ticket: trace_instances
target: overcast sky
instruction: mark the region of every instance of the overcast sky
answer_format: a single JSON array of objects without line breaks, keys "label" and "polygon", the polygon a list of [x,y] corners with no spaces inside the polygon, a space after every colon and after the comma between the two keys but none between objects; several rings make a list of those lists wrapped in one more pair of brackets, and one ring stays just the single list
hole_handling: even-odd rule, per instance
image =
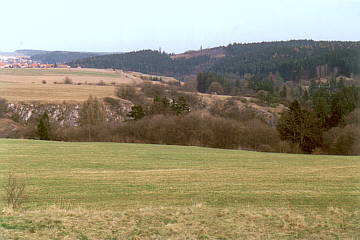
[{"label": "overcast sky", "polygon": [[0,51],[12,51],[19,49],[65,50],[78,51],[128,51],[144,49],[162,49],[170,53],[178,53],[191,49],[195,49],[225,45],[235,42],[256,42],[278,40],[301,39],[328,40],[360,40],[360,0],[210,0],[63,0],[59,1],[45,0],[20,0],[14,1],[0,0],[0,17],[2,23],[0,29]]}]

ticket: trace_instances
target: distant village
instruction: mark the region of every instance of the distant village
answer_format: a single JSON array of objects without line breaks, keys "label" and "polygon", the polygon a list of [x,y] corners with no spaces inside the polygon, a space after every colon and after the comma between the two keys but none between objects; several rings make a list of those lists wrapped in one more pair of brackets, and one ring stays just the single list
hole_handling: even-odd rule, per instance
[{"label": "distant village", "polygon": [[36,62],[31,59],[31,57],[27,56],[16,56],[0,55],[0,68],[70,68],[70,66],[63,64],[45,64]]}]

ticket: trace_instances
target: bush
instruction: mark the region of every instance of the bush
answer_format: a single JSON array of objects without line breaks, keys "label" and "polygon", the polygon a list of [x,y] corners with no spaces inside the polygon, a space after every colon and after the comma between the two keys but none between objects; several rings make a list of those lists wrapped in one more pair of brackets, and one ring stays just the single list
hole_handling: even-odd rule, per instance
[{"label": "bush", "polygon": [[95,97],[93,97],[90,95],[87,101],[84,102],[80,110],[79,117],[79,121],[81,125],[96,125],[103,122],[105,119],[105,109],[103,103]]},{"label": "bush", "polygon": [[6,99],[0,98],[0,118],[4,118],[8,110],[8,104]]},{"label": "bush", "polygon": [[258,119],[253,119],[246,121],[240,131],[241,137],[240,145],[244,148],[259,151],[267,151],[265,152],[275,151],[280,141],[279,135],[276,129],[271,127],[264,122]]},{"label": "bush", "polygon": [[135,122],[131,122],[123,123],[116,131],[119,141],[125,141],[162,144],[191,145],[220,148],[237,149],[247,149],[269,151],[275,151],[279,138],[275,129],[258,120],[245,124],[238,121],[213,116],[205,111],[197,111],[182,116],[170,115],[155,115],[147,117]]},{"label": "bush", "polygon": [[67,77],[64,79],[64,84],[73,84],[73,82],[71,78]]},{"label": "bush", "polygon": [[102,80],[98,82],[97,85],[100,86],[106,86],[106,83]]},{"label": "bush", "polygon": [[323,151],[328,154],[351,155],[355,155],[360,154],[359,142],[360,140],[360,127],[355,125],[348,125],[343,128],[339,127],[333,128],[323,134]]},{"label": "bush", "polygon": [[145,100],[143,94],[139,92],[138,91],[136,87],[132,85],[127,85],[123,84],[116,88],[116,93],[115,91],[116,96],[117,96],[122,99],[128,100],[135,104],[143,104]]},{"label": "bush", "polygon": [[20,207],[23,202],[25,198],[25,183],[19,181],[15,174],[13,172],[9,172],[7,177],[7,181],[3,188],[5,193],[4,200],[7,205],[13,209],[16,209]]},{"label": "bush", "polygon": [[138,86],[146,97],[153,98],[157,97],[161,97],[166,96],[166,93],[168,89],[168,87],[161,84],[145,83],[143,83],[139,85]]},{"label": "bush", "polygon": [[197,92],[197,83],[196,79],[193,79],[189,80],[185,82],[184,83],[181,87],[182,90],[188,92]]}]

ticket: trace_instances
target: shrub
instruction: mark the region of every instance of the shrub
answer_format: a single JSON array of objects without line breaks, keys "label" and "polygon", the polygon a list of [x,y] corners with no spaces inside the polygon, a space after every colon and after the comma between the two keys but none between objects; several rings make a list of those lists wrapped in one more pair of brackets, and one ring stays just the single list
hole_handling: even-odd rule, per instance
[{"label": "shrub", "polygon": [[64,84],[73,84],[73,82],[71,78],[67,77],[65,77],[64,82]]},{"label": "shrub", "polygon": [[118,97],[123,99],[128,100],[135,104],[140,104],[144,103],[145,100],[143,94],[139,92],[135,86],[131,85],[127,85],[123,84],[116,88],[116,92],[115,93]]},{"label": "shrub", "polygon": [[197,92],[197,83],[196,79],[191,79],[185,82],[184,83],[181,87],[181,88],[183,91],[192,92]]},{"label": "shrub", "polygon": [[269,151],[274,151],[278,143],[279,139],[278,135],[275,129],[258,120],[251,123],[244,124],[238,121],[219,117],[215,117],[204,111],[196,111],[182,116],[170,115],[155,115],[146,117],[138,121],[127,122],[120,125],[116,131],[119,141],[126,141],[148,143],[187,145],[193,145],[219,148],[238,149],[240,148],[247,149]]},{"label": "shrub", "polygon": [[216,82],[212,82],[208,88],[208,91],[209,93],[220,94],[220,95],[224,93],[224,91],[223,87],[219,82],[215,81]]},{"label": "shrub", "polygon": [[355,155],[360,153],[359,145],[360,135],[360,127],[355,125],[348,125],[343,128],[339,127],[333,128],[323,134],[323,148],[324,152],[328,154],[351,155]]},{"label": "shrub", "polygon": [[98,82],[97,85],[100,86],[106,86],[106,83],[102,80]]},{"label": "shrub", "polygon": [[87,101],[84,102],[81,107],[79,117],[79,121],[81,125],[95,125],[101,123],[105,120],[105,109],[103,103],[95,97],[93,97],[90,95]]},{"label": "shrub", "polygon": [[8,104],[6,99],[0,98],[0,118],[4,118],[8,110]]},{"label": "shrub", "polygon": [[143,107],[140,105],[135,105],[131,107],[131,111],[129,112],[127,116],[132,120],[139,120],[145,117],[145,113]]},{"label": "shrub", "polygon": [[13,209],[15,209],[19,208],[25,199],[25,183],[20,182],[13,172],[9,172],[7,177],[7,181],[3,188],[4,190],[5,195],[4,199],[6,204]]},{"label": "shrub", "polygon": [[145,96],[150,98],[161,97],[166,96],[166,91],[169,88],[161,84],[145,83],[141,83],[143,84],[138,85]]},{"label": "shrub", "polygon": [[277,146],[280,141],[279,135],[275,128],[271,127],[264,122],[258,119],[253,119],[246,121],[240,131],[241,138],[240,139],[240,144],[243,148],[259,151],[275,151]]}]

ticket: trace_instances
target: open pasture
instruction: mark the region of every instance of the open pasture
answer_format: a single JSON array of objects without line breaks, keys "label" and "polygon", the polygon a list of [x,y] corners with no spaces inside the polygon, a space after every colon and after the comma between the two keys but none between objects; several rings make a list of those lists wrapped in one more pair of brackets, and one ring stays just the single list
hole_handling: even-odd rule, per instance
[{"label": "open pasture", "polygon": [[[32,102],[34,101],[44,103],[57,103],[65,101],[83,101],[87,99],[90,94],[100,98],[114,95],[115,86],[121,84],[135,84],[143,81],[142,77],[150,76],[134,72],[127,72],[119,70],[85,69],[0,69],[0,97],[4,98],[13,103],[20,102]],[[176,81],[174,78],[166,77],[161,77],[165,81]],[[66,78],[70,79],[73,84],[63,84]]]},{"label": "open pasture", "polygon": [[[0,140],[0,184],[4,184],[8,170],[16,171],[19,178],[27,183],[27,200],[24,204],[24,210],[19,212],[5,211],[0,217],[0,230],[7,236],[13,235],[23,239],[47,239],[50,235],[60,239],[121,239],[284,239],[353,239],[359,236],[360,206],[360,157],[301,155],[282,154],[174,146],[106,143],[72,143],[23,140]],[[44,221],[50,222],[44,227],[39,227]]]}]

